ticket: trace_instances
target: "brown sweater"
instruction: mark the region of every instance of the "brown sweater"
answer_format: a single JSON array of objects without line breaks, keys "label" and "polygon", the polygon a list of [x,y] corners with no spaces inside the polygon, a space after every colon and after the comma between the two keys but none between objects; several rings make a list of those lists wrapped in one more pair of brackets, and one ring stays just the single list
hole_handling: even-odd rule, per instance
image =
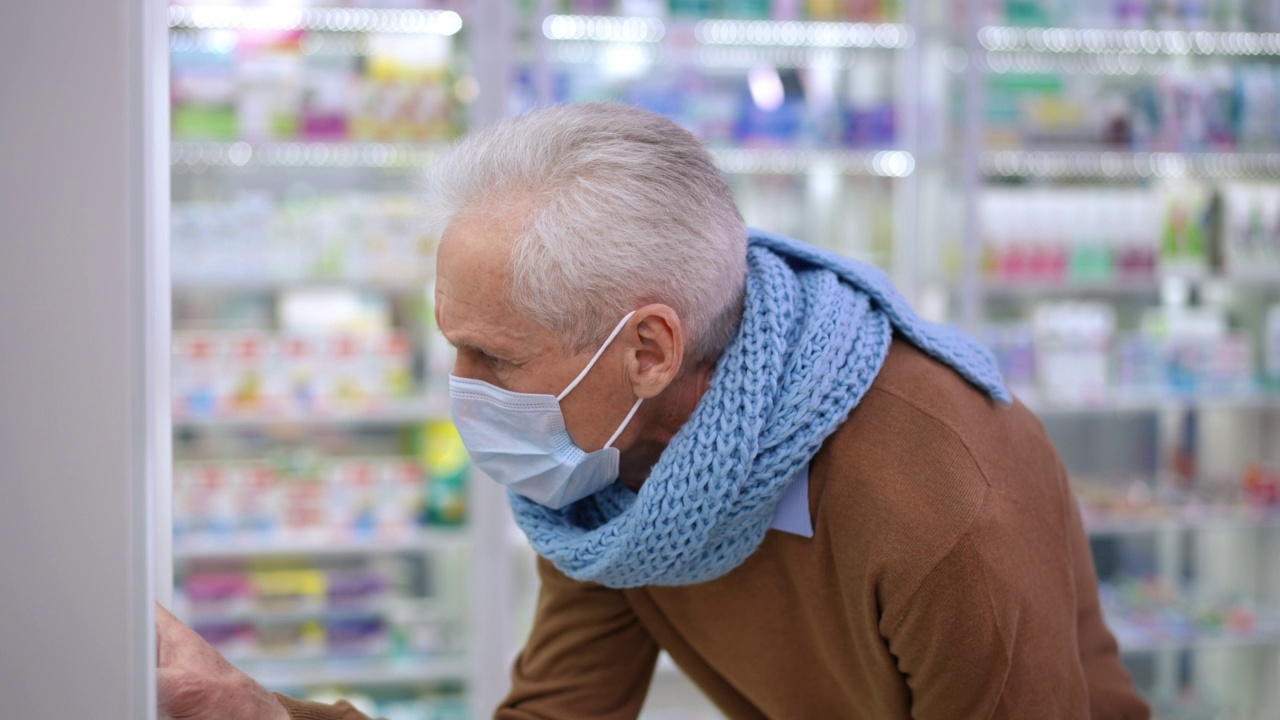
[{"label": "brown sweater", "polygon": [[[532,633],[513,670],[513,690],[496,714],[498,720],[635,719],[644,701],[660,648],[731,718],[898,720],[1093,718],[1135,720],[1151,715],[1120,662],[1116,645],[1102,618],[1089,546],[1061,464],[1039,422],[1021,405],[1002,407],[911,346],[896,341],[883,370],[845,424],[829,438],[811,464],[809,496],[814,538],[772,531],[745,564],[717,580],[694,586],[615,590],[569,579],[544,560],[538,561],[542,585]],[[294,720],[358,720],[356,711],[286,701]]]}]

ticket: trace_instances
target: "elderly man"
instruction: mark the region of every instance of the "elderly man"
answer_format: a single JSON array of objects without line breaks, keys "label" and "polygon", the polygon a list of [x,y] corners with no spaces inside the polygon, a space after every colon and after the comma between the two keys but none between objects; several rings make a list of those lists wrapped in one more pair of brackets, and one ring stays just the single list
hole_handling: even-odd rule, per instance
[{"label": "elderly man", "polygon": [[[513,688],[497,719],[636,718],[661,649],[730,717],[808,719],[1147,718],[1101,614],[1088,543],[1060,461],[1036,418],[1009,397],[988,354],[962,334],[919,319],[877,270],[781,237],[747,230],[708,153],[695,137],[664,118],[627,107],[595,104],[554,108],[504,122],[463,141],[437,170],[432,194],[443,218],[435,304],[440,328],[458,352],[451,390],[454,420],[478,468],[509,489],[515,517],[540,556],[541,593],[531,635],[513,670]],[[161,706],[171,717],[355,720],[356,710],[269,695],[167,615],[161,626]]]}]

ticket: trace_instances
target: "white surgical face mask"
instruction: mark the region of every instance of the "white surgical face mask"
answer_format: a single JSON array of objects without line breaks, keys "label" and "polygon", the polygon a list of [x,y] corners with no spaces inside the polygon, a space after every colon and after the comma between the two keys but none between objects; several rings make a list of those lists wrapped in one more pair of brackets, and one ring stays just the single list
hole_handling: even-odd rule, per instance
[{"label": "white surgical face mask", "polygon": [[643,400],[639,399],[601,450],[586,453],[574,444],[567,431],[559,402],[580,383],[633,315],[634,311],[624,317],[580,374],[558,396],[512,392],[479,380],[450,376],[451,415],[463,441],[476,466],[496,481],[521,495],[550,508],[557,509],[597,492],[618,478],[620,452],[611,445],[627,426]]}]

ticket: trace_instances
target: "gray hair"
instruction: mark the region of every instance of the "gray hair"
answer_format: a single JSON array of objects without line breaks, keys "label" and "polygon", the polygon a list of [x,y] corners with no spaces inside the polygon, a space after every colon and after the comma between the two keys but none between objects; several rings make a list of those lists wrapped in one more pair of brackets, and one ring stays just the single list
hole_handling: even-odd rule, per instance
[{"label": "gray hair", "polygon": [[504,120],[462,140],[435,166],[427,184],[431,216],[440,230],[460,214],[509,210],[526,201],[530,206],[510,255],[510,298],[519,311],[558,335],[573,354],[594,349],[627,312],[650,302],[667,304],[677,312],[686,328],[686,357],[699,361],[718,356],[737,332],[745,290],[747,233],[744,222],[712,158],[696,136],[664,117],[626,105],[592,103],[559,106]]}]

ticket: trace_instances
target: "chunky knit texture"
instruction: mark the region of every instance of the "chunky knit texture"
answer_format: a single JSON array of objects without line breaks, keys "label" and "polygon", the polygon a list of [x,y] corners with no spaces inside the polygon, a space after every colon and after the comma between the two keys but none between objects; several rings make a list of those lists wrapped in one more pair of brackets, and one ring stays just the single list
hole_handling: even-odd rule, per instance
[{"label": "chunky knit texture", "polygon": [[688,585],[715,579],[737,567],[760,546],[787,481],[815,455],[825,439],[842,424],[870,386],[882,366],[895,331],[998,400],[1011,401],[995,364],[987,350],[955,329],[921,320],[879,269],[773,234],[751,231],[746,300],[741,328],[718,362],[709,388],[690,418],[671,441],[638,493],[617,483],[561,510],[550,509],[510,492],[516,519],[536,550],[572,578],[618,588],[652,585]]}]

